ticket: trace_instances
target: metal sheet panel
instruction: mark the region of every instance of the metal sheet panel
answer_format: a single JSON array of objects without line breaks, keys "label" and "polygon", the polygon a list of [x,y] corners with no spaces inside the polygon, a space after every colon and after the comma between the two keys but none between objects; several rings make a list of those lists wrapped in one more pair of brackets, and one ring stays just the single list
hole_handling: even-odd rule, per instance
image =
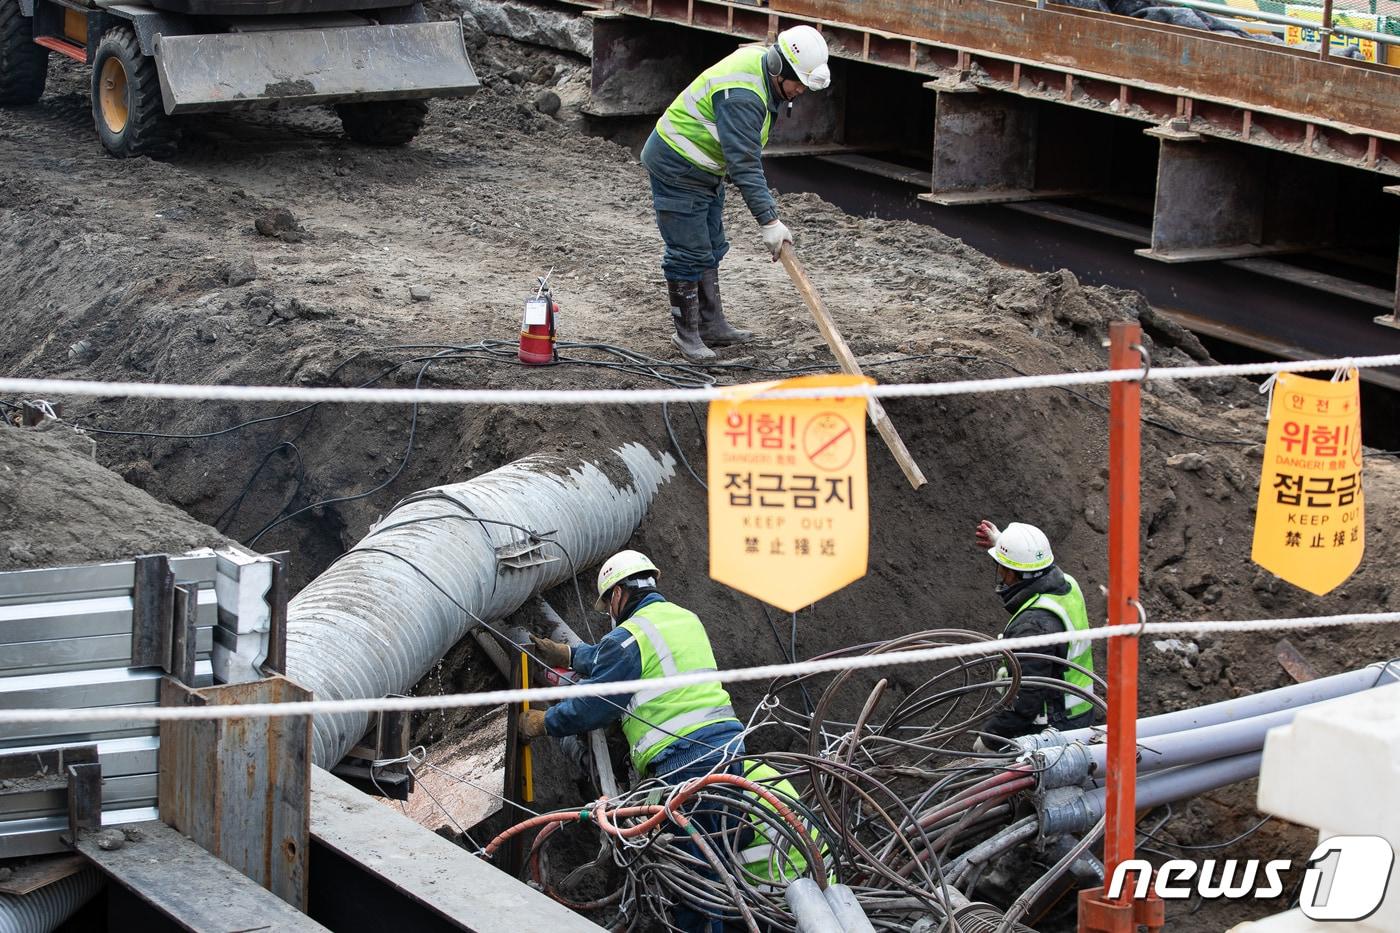
[{"label": "metal sheet panel", "polygon": [[283,30],[160,37],[155,57],[167,113],[231,110],[273,106],[466,95],[480,86],[467,56],[459,24],[455,21],[331,28]]},{"label": "metal sheet panel", "polygon": [[[102,764],[104,777],[115,777],[146,773],[153,773],[157,770],[158,736],[150,735],[109,740],[97,743],[97,752]],[[0,753],[6,756],[58,749],[75,748],[92,743],[69,742],[54,744],[50,743],[3,749]]]},{"label": "metal sheet panel", "polygon": [[[21,602],[40,602],[87,597],[129,595],[134,582],[134,562],[130,560],[110,563],[6,572],[0,574],[0,606]],[[216,570],[216,560],[213,551],[171,558],[170,565],[178,582],[207,581],[212,585]]]},{"label": "metal sheet panel", "polygon": [[[61,814],[66,817],[68,810],[68,794],[66,780],[51,781],[51,786],[38,787],[30,792],[8,792],[0,795],[0,822],[16,819],[27,819]],[[156,805],[157,775],[153,773],[108,777],[104,772],[102,779],[102,809],[123,809]]]},{"label": "metal sheet panel", "polygon": [[[153,706],[157,704],[161,671],[123,668],[0,678],[0,708],[84,708]],[[156,730],[153,722],[136,720],[81,721],[60,723],[16,723],[0,725],[0,748],[87,741],[99,741],[133,735],[153,735]],[[196,666],[196,686],[207,686],[213,681],[210,661],[199,661]]]},{"label": "metal sheet panel", "polygon": [[[66,810],[62,817],[46,817],[0,822],[0,859],[51,853],[71,851],[61,838],[68,832],[68,819]],[[104,826],[119,825],[157,819],[158,815],[154,806],[127,809],[103,811],[102,822]]]}]

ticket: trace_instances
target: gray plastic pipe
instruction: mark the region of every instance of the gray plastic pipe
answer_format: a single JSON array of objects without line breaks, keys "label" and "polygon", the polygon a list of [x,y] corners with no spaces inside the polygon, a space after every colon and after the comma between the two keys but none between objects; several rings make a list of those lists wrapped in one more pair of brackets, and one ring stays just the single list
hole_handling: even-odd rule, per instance
[{"label": "gray plastic pipe", "polygon": [[[1140,810],[1146,810],[1257,776],[1263,752],[1256,751],[1240,755],[1153,773],[1140,779],[1137,784],[1135,807]],[[1064,833],[1081,834],[1093,827],[1104,814],[1106,791],[1102,785],[1065,804],[1046,809],[1041,820],[1041,831],[1047,838]]]},{"label": "gray plastic pipe", "polygon": [[843,933],[843,927],[829,906],[819,885],[813,879],[802,877],[789,883],[785,892],[785,898],[796,920],[798,933]]},{"label": "gray plastic pipe", "polygon": [[[1180,732],[1242,719],[1247,719],[1355,693],[1400,680],[1400,665],[1386,663],[1375,665],[1261,693],[1138,720],[1137,733],[1139,738]],[[1103,732],[1102,728],[1083,728],[1062,733],[1065,742],[1087,742]]]},{"label": "gray plastic pipe", "polygon": [[[1303,707],[1281,710],[1243,720],[1200,727],[1187,731],[1150,736],[1138,743],[1138,774],[1234,756],[1262,749],[1269,729],[1291,723]],[[1104,744],[1094,744],[1087,749],[1095,774],[1101,774],[1105,766],[1108,747]]]},{"label": "gray plastic pipe", "polygon": [[0,933],[47,933],[59,926],[99,891],[103,883],[102,875],[96,868],[88,866],[74,874],[24,895],[0,894]]},{"label": "gray plastic pipe", "polygon": [[[289,602],[287,626],[287,675],[320,699],[374,698],[408,691],[480,620],[494,622],[513,612],[533,596],[570,578],[622,548],[639,524],[659,487],[674,476],[674,459],[628,443],[591,463],[554,455],[535,455],[462,483],[428,489],[403,500],[358,543]],[[313,723],[314,763],[332,768],[366,732],[369,714],[318,716]]]},{"label": "gray plastic pipe", "polygon": [[864,911],[852,889],[845,884],[829,884],[824,893],[827,904],[844,933],[875,933],[874,928]]}]

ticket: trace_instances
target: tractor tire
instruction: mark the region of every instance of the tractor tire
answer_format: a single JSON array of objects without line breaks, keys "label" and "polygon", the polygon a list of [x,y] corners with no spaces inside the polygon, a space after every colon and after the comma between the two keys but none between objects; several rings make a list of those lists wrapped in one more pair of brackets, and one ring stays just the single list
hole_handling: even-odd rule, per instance
[{"label": "tractor tire", "polygon": [[120,26],[108,30],[102,36],[93,59],[91,91],[91,105],[97,133],[103,145],[111,155],[121,158],[143,155],[165,155],[173,150],[178,138],[178,130],[164,111],[159,81],[154,61],[142,53],[136,35],[130,27]]},{"label": "tractor tire", "polygon": [[18,0],[0,0],[0,105],[26,105],[36,103],[43,94],[46,82],[49,50],[33,43],[32,19],[22,14]]},{"label": "tractor tire", "polygon": [[418,135],[425,124],[428,112],[427,102],[422,100],[396,100],[360,103],[340,104],[335,107],[345,133],[352,140],[368,145],[388,147],[405,145]]}]

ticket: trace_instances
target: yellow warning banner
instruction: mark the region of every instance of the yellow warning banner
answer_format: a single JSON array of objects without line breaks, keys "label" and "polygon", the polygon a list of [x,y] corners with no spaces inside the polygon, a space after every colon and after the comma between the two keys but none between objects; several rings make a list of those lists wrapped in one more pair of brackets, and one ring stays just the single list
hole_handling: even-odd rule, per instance
[{"label": "yellow warning banner", "polygon": [[1317,595],[1325,595],[1346,580],[1358,567],[1364,551],[1364,512],[1359,384],[1356,369],[1351,369],[1344,381],[1333,382],[1280,373],[1274,384],[1257,508],[1252,553],[1253,561],[1283,579]]},{"label": "yellow warning banner", "polygon": [[771,389],[862,386],[874,384],[867,376],[821,375],[739,387],[731,398],[710,403],[708,419],[709,546],[711,578],[788,612],[796,611],[866,575],[869,529],[865,422],[866,398],[777,399],[755,400],[750,396]]}]

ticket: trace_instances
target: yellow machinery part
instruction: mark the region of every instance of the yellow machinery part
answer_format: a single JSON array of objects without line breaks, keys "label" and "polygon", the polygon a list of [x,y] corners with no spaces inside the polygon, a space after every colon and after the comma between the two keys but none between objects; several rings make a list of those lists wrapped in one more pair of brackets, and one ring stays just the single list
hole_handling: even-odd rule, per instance
[{"label": "yellow machinery part", "polygon": [[104,61],[100,77],[99,103],[102,117],[109,130],[116,134],[122,132],[126,127],[129,117],[127,73],[121,61],[114,56]]}]

